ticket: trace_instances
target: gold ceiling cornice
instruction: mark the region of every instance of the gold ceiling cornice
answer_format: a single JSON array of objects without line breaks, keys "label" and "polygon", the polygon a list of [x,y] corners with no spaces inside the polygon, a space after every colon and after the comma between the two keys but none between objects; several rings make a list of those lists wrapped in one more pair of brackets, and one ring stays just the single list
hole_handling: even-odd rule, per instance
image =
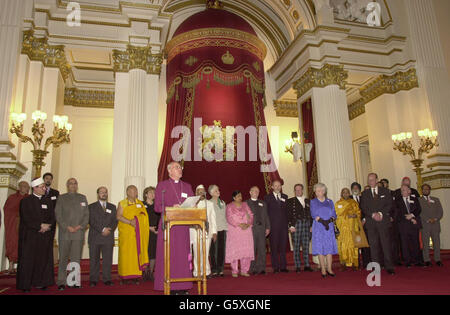
[{"label": "gold ceiling cornice", "polygon": [[366,104],[384,94],[394,94],[400,91],[407,91],[420,86],[419,85],[415,67],[405,72],[400,71],[391,76],[385,75],[381,75],[361,88],[360,91],[361,98],[348,106],[350,121],[365,113],[365,106]]},{"label": "gold ceiling cornice", "polygon": [[48,38],[46,37],[39,38],[34,36],[34,30],[28,30],[23,32],[23,39],[21,53],[26,55],[33,61],[41,61],[45,67],[53,67],[59,69],[64,80],[65,80],[70,76],[71,68],[67,60],[63,45],[48,45]]},{"label": "gold ceiling cornice", "polygon": [[163,60],[163,54],[153,54],[150,47],[141,47],[129,45],[125,51],[119,50],[113,50],[113,58],[114,68],[113,66],[115,72],[128,72],[133,69],[140,69],[145,71],[149,74],[153,74],[160,75],[161,71],[161,67]]},{"label": "gold ceiling cornice", "polygon": [[97,90],[92,90],[72,88],[66,88],[64,96],[64,104],[76,107],[101,108],[113,109],[114,107],[115,91]]},{"label": "gold ceiling cornice", "polygon": [[299,118],[298,107],[297,102],[295,101],[285,101],[283,100],[279,101],[275,100],[273,104],[277,115],[277,117]]},{"label": "gold ceiling cornice", "polygon": [[312,88],[317,87],[322,88],[331,85],[338,85],[340,89],[345,89],[347,83],[346,80],[348,77],[348,73],[343,66],[326,64],[320,69],[310,67],[302,77],[295,82],[294,81],[293,87],[295,90],[299,99],[301,97]]}]

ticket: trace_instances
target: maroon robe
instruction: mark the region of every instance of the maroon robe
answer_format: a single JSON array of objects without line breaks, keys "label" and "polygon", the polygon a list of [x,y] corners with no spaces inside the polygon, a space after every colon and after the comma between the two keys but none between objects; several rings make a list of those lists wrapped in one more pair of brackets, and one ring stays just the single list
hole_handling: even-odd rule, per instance
[{"label": "maroon robe", "polygon": [[[162,214],[158,229],[156,261],[155,268],[155,276],[154,289],[160,291],[164,291],[164,241],[163,243],[164,232],[162,228],[164,207],[172,207],[177,204],[181,204],[189,197],[194,196],[191,185],[180,180],[178,183],[171,179],[158,183],[156,188],[155,197],[155,212]],[[190,239],[189,226],[176,226],[171,229],[170,238],[171,242],[170,263],[171,278],[189,278],[193,276],[190,268],[189,256],[190,252]],[[190,290],[193,286],[192,282],[183,282],[179,283],[171,283],[171,290]]]},{"label": "maroon robe", "polygon": [[28,194],[22,195],[18,192],[8,197],[4,206],[5,218],[4,216],[5,228],[6,250],[6,256],[10,262],[18,262],[18,233],[19,219],[20,201],[24,198],[28,196]]}]

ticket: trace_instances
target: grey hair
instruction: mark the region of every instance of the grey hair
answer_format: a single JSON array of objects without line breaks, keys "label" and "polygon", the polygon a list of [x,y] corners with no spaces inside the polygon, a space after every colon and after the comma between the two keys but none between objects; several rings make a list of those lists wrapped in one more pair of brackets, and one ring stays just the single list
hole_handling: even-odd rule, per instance
[{"label": "grey hair", "polygon": [[208,189],[208,193],[211,195],[212,190],[215,188],[219,188],[217,185],[213,184],[209,186]]},{"label": "grey hair", "polygon": [[325,193],[327,193],[327,186],[325,184],[321,183],[318,183],[314,185],[314,188],[313,189],[315,193],[318,188],[323,188],[325,189]]},{"label": "grey hair", "polygon": [[170,163],[169,163],[167,167],[167,170],[170,171],[170,169],[174,166],[172,165],[179,164],[180,166],[182,165],[178,162],[174,161]]}]

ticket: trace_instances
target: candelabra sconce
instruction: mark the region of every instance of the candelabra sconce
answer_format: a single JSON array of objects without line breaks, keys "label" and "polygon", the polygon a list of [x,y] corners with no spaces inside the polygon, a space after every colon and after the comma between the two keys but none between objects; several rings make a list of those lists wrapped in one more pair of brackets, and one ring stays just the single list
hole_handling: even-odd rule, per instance
[{"label": "candelabra sconce", "polygon": [[47,119],[47,114],[40,111],[36,111],[31,115],[34,122],[32,126],[31,131],[33,138],[29,137],[24,134],[24,122],[27,118],[26,113],[11,113],[10,118],[11,122],[10,133],[16,135],[19,139],[19,141],[24,143],[29,142],[33,145],[33,150],[31,151],[33,155],[33,165],[32,176],[33,178],[40,177],[42,168],[45,164],[44,160],[48,153],[47,149],[52,145],[56,148],[65,143],[70,143],[70,133],[72,129],[72,124],[68,123],[68,116],[62,116],[54,115],[53,120],[54,124],[53,135],[46,139],[43,148],[42,143],[46,131],[45,126],[45,122]]},{"label": "candelabra sconce", "polygon": [[291,153],[293,156],[294,162],[297,162],[298,160],[302,160],[302,154],[301,150],[302,150],[300,139],[298,133],[299,132],[292,132],[291,137],[291,139],[285,141],[285,152],[287,153]]},{"label": "candelabra sconce", "polygon": [[423,182],[422,178],[422,174],[423,168],[421,168],[424,161],[423,154],[429,154],[431,150],[439,146],[438,140],[437,139],[438,135],[438,131],[431,131],[428,129],[418,131],[418,135],[420,139],[420,146],[416,151],[413,147],[412,141],[413,136],[411,132],[406,132],[391,136],[394,143],[394,150],[397,150],[405,155],[409,155],[412,159],[411,162],[414,166],[414,170],[417,176],[417,183],[419,192],[422,193],[421,189]]}]

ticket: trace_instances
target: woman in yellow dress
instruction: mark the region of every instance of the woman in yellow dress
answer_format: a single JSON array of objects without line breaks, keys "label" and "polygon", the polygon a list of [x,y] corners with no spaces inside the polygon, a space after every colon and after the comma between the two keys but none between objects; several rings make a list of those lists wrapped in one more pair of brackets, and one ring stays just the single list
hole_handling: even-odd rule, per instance
[{"label": "woman in yellow dress", "polygon": [[354,199],[350,198],[351,194],[350,190],[347,187],[341,190],[341,198],[335,205],[335,209],[337,216],[336,224],[340,232],[338,239],[338,249],[342,270],[346,270],[347,267],[353,267],[353,271],[358,269],[359,249],[354,246],[352,231],[359,231],[360,227],[359,221],[361,217],[361,211],[358,204]]},{"label": "woman in yellow dress", "polygon": [[120,202],[117,209],[117,213],[119,236],[119,252],[118,271],[121,282],[133,280],[135,284],[140,284],[139,280],[142,278],[142,274],[149,264],[148,250],[149,234],[149,221],[147,212],[143,202],[137,199],[138,193],[136,186],[128,186],[126,192],[127,198]]}]

